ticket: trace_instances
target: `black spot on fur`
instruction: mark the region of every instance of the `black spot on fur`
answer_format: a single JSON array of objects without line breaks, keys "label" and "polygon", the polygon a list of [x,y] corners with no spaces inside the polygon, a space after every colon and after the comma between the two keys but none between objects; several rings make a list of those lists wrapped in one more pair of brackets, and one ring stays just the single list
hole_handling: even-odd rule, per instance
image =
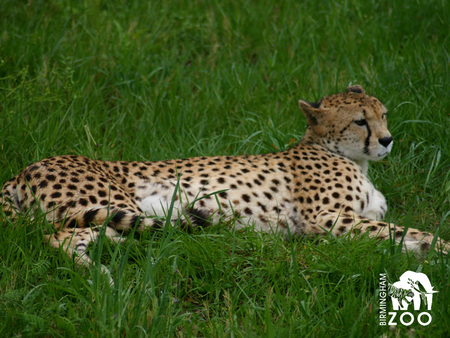
[{"label": "black spot on fur", "polygon": [[68,208],[72,208],[76,206],[77,202],[75,201],[70,201],[66,202],[66,207]]},{"label": "black spot on fur", "polygon": [[427,251],[430,249],[431,245],[428,243],[425,242],[420,245],[422,246],[420,246],[423,251]]},{"label": "black spot on fur", "polygon": [[209,226],[211,223],[209,219],[210,215],[210,213],[204,210],[202,210],[193,208],[187,211],[187,216],[191,222],[193,226],[205,227]]},{"label": "black spot on fur", "polygon": [[118,211],[112,218],[111,221],[114,223],[119,224],[126,215],[126,212],[122,211]]},{"label": "black spot on fur", "polygon": [[77,223],[76,219],[72,219],[68,224],[68,227],[71,228],[75,228],[77,224]]},{"label": "black spot on fur", "polygon": [[86,212],[83,217],[85,224],[87,225],[92,223],[99,210],[98,209],[94,209]]},{"label": "black spot on fur", "polygon": [[51,174],[47,174],[49,175],[46,175],[46,179],[49,181],[53,181],[52,182],[56,180],[56,176]]},{"label": "black spot on fur", "polygon": [[261,208],[263,212],[267,212],[266,206],[262,204],[259,202],[257,203],[260,208]]},{"label": "black spot on fur", "polygon": [[132,217],[129,224],[131,228],[133,228],[139,226],[141,222],[141,217],[137,215],[136,215]]},{"label": "black spot on fur", "polygon": [[152,227],[156,229],[160,229],[164,228],[165,224],[165,222],[161,220],[154,220],[153,223]]}]

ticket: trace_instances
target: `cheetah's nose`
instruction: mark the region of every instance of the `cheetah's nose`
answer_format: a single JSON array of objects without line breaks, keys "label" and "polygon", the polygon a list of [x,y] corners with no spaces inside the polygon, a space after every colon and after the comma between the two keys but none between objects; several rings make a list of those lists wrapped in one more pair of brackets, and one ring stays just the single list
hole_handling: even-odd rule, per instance
[{"label": "cheetah's nose", "polygon": [[388,147],[393,140],[394,139],[390,136],[388,137],[384,137],[379,139],[379,143],[385,147]]}]

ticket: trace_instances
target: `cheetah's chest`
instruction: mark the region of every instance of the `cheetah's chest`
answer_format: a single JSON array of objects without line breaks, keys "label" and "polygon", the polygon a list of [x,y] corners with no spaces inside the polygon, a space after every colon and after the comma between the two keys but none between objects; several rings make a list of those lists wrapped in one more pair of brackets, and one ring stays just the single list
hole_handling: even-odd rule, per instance
[{"label": "cheetah's chest", "polygon": [[374,187],[372,183],[368,181],[363,187],[365,192],[366,192],[364,200],[367,202],[364,208],[361,208],[359,215],[364,218],[375,220],[382,220],[387,212],[387,205],[386,200],[383,194]]}]

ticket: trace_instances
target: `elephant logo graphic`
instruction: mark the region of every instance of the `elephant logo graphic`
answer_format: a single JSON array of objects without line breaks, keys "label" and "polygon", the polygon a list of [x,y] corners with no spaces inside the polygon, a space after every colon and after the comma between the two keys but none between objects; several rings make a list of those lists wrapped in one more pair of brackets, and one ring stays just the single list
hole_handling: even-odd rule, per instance
[{"label": "elephant logo graphic", "polygon": [[433,294],[438,292],[433,289],[429,279],[425,274],[411,271],[406,271],[400,276],[399,281],[389,285],[389,296],[391,297],[394,311],[403,310],[408,310],[409,305],[412,303],[415,310],[420,310],[422,302],[427,306],[427,310],[430,311],[432,306]]}]

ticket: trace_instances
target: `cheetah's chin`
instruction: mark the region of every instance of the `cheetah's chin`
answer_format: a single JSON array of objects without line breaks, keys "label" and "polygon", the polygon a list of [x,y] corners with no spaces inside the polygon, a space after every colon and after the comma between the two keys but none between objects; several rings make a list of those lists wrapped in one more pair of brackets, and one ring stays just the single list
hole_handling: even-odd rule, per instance
[{"label": "cheetah's chin", "polygon": [[386,149],[378,154],[379,159],[383,158],[389,154],[391,152],[392,148],[393,142],[391,142]]}]

